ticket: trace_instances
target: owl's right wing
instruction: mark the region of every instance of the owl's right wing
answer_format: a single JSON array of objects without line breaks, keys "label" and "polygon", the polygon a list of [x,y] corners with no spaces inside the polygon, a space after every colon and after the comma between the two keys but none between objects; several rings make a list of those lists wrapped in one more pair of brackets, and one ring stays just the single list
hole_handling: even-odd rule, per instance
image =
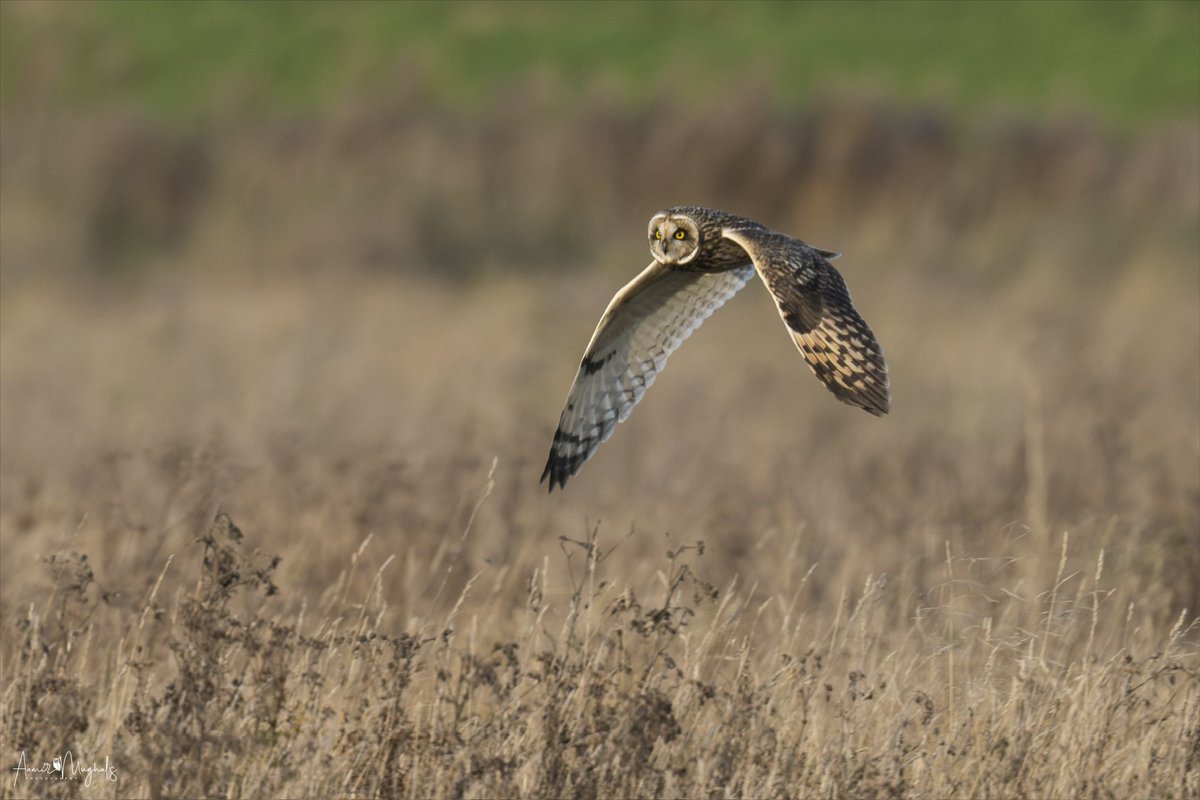
[{"label": "owl's right wing", "polygon": [[587,348],[561,414],[541,481],[549,480],[549,489],[563,485],[613,432],[617,423],[626,419],[667,362],[669,355],[714,311],[741,289],[756,271],[751,264],[720,273],[693,272],[667,269],[655,261],[615,295],[602,317]]},{"label": "owl's right wing", "polygon": [[778,310],[796,345],[813,372],[839,400],[881,417],[891,409],[888,369],[880,346],[873,332],[852,304],[849,292],[841,275],[829,262],[836,254],[816,249],[793,237],[763,229],[735,228],[723,230],[723,236],[739,244],[749,255],[776,303]]}]

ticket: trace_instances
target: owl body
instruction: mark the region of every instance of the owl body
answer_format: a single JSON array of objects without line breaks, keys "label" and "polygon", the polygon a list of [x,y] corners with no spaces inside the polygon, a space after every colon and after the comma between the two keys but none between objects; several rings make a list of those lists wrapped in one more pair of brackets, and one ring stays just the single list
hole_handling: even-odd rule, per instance
[{"label": "owl body", "polygon": [[811,370],[839,400],[881,417],[891,409],[888,370],[875,335],[855,309],[842,276],[829,262],[839,254],[822,250],[745,217],[702,207],[676,206],[653,215],[648,225],[648,242],[654,261],[614,296],[594,332],[581,361],[556,430],[542,481],[549,479],[549,487],[562,486],[628,416],[665,365],[668,357],[707,317],[741,289],[757,273],[770,292],[787,329]]}]

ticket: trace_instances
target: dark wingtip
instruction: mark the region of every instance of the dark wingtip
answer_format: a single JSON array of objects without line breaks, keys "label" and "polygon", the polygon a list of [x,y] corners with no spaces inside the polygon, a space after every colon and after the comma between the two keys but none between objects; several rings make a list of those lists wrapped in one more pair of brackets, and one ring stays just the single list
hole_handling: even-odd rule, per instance
[{"label": "dark wingtip", "polygon": [[838,400],[875,416],[881,417],[889,413],[891,409],[891,397],[887,387],[869,383],[855,386],[851,388],[834,382],[826,383],[827,388],[831,391]]},{"label": "dark wingtip", "polygon": [[860,407],[873,415],[881,417],[888,414],[891,409],[891,401],[890,394],[886,393],[881,395],[877,392],[860,396]]},{"label": "dark wingtip", "polygon": [[548,493],[552,493],[557,485],[560,488],[565,488],[565,483],[570,474],[568,470],[558,458],[557,460],[552,450],[538,484],[547,482],[549,477]]},{"label": "dark wingtip", "polygon": [[549,491],[553,491],[556,485],[561,488],[565,488],[566,483],[570,477],[577,473],[590,456],[590,453],[577,453],[573,455],[558,455],[552,446],[540,483],[549,480]]}]

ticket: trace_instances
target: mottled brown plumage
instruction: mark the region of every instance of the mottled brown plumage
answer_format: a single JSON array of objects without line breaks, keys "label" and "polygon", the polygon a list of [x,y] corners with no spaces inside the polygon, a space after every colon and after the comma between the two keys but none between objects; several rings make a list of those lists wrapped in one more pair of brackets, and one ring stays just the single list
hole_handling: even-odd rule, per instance
[{"label": "mottled brown plumage", "polygon": [[615,295],[601,319],[586,350],[559,421],[542,480],[561,487],[626,418],[665,365],[669,356],[706,318],[744,286],[756,269],[771,293],[788,330],[812,371],[838,399],[877,415],[887,414],[890,404],[887,367],[874,334],[854,308],[842,276],[829,262],[838,254],[820,250],[743,217],[700,207],[673,207],[651,218],[648,233],[653,263]]}]

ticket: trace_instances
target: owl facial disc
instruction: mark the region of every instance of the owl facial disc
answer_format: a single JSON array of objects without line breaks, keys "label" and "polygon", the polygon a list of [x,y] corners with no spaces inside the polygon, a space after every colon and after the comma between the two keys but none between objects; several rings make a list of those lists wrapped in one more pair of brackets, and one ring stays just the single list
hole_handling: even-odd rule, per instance
[{"label": "owl facial disc", "polygon": [[667,266],[675,266],[684,265],[696,258],[700,251],[700,235],[699,228],[693,220],[685,216],[659,213],[650,220],[648,231],[648,240],[651,253],[655,260]]}]

